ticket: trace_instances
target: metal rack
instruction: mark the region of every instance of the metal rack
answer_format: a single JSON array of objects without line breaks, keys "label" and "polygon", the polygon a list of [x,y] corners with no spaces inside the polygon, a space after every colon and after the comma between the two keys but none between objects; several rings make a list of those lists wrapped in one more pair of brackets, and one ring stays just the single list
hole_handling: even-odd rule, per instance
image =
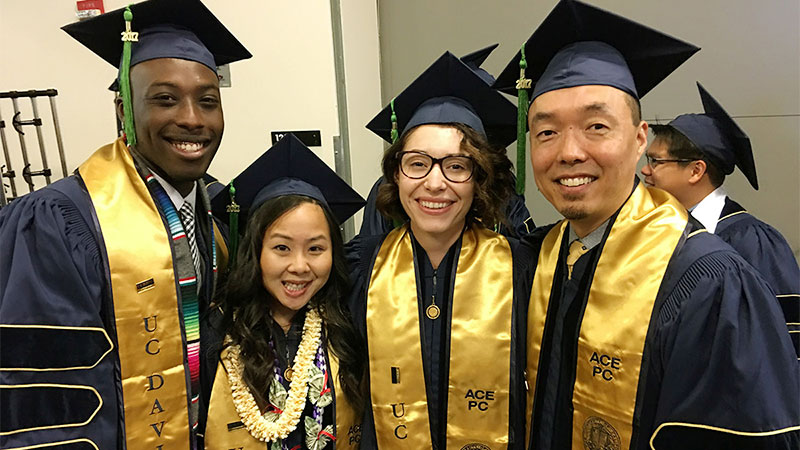
[{"label": "metal rack", "polygon": [[[43,177],[47,186],[51,183],[52,171],[48,163],[45,141],[42,131],[43,122],[39,114],[37,98],[42,97],[48,97],[52,116],[60,161],[62,176],[67,177],[67,168],[55,99],[58,94],[56,89],[42,90],[14,91],[0,92],[0,99],[11,99],[14,113],[11,122],[11,127],[18,135],[23,163],[23,168],[19,173],[13,169],[9,147],[5,132],[7,123],[3,119],[0,110],[0,140],[3,150],[4,163],[0,165],[0,208],[20,195],[17,188],[17,179],[21,175],[22,179],[28,187],[28,192],[35,191],[34,178]],[[35,127],[41,161],[41,170],[33,170],[27,149],[25,134],[25,127]],[[19,105],[20,98],[27,98],[31,101],[32,118],[23,120]],[[6,191],[7,187],[10,191],[10,196]]]}]

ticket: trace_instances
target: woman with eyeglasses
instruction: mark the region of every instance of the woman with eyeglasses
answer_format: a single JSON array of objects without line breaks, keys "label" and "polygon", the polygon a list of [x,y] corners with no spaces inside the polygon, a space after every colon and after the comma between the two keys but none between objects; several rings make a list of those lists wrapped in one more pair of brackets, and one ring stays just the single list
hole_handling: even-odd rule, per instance
[{"label": "woman with eyeglasses", "polygon": [[530,295],[525,278],[533,275],[525,266],[533,257],[516,258],[522,247],[492,230],[505,221],[505,208],[513,190],[511,165],[504,148],[515,138],[516,108],[451,53],[445,53],[367,126],[386,140],[396,140],[386,152],[382,164],[384,182],[377,197],[377,209],[400,226],[381,237],[359,236],[348,244],[354,284],[351,307],[357,326],[366,336],[368,348],[368,384],[371,402],[362,427],[362,448],[398,449],[403,448],[519,448],[524,442],[524,343],[524,307]]}]

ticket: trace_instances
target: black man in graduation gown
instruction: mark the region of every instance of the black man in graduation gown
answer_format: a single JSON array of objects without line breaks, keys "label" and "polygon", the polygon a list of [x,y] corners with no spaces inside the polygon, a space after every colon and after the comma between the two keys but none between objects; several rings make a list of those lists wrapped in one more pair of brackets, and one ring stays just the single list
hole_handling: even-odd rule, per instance
[{"label": "black man in graduation gown", "polygon": [[125,136],[97,150],[72,176],[14,201],[0,213],[0,331],[3,335],[0,361],[3,413],[0,417],[0,448],[72,447],[110,449],[201,448],[205,414],[217,357],[209,358],[202,352],[210,343],[203,315],[214,294],[219,235],[214,226],[202,177],[219,146],[224,125],[216,66],[252,56],[199,0],[151,0],[64,27],[66,32],[120,70],[120,97],[117,106],[125,127]]}]

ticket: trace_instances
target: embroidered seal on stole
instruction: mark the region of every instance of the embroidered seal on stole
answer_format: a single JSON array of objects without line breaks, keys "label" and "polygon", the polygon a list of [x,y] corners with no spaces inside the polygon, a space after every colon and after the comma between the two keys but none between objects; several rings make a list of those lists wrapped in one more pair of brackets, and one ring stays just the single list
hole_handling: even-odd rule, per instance
[{"label": "embroidered seal on stole", "polygon": [[590,416],[584,423],[582,432],[584,447],[587,450],[620,450],[621,446],[620,437],[616,429],[608,422],[601,418],[594,416]]}]

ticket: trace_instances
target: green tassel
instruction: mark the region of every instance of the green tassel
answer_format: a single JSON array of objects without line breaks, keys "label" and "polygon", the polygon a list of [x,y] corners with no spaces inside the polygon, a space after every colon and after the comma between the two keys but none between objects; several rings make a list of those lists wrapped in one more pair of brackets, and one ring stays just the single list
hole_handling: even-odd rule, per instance
[{"label": "green tassel", "polygon": [[131,23],[133,16],[129,5],[124,12],[124,17],[126,29],[122,32],[123,50],[122,60],[120,68],[120,95],[122,99],[124,118],[123,129],[129,146],[135,146],[137,141],[135,132],[130,81],[130,69],[131,51],[132,43],[138,41],[138,33],[131,32]]},{"label": "green tassel", "polygon": [[240,210],[240,206],[235,201],[235,194],[236,190],[232,180],[229,187],[229,190],[231,202],[226,209],[229,214],[229,258],[228,267],[232,268],[235,262],[238,249],[238,242],[239,238],[238,227],[238,217]]},{"label": "green tassel", "polygon": [[394,99],[392,99],[390,103],[391,111],[391,139],[392,145],[398,140],[399,136],[397,121],[397,116],[395,112],[394,105]]},{"label": "green tassel", "polygon": [[531,80],[525,78],[525,70],[527,66],[525,55],[525,45],[523,44],[521,48],[521,58],[519,63],[520,71],[520,78],[517,82],[516,87],[518,91],[518,111],[517,134],[517,153],[516,170],[517,168],[516,190],[518,194],[523,194],[525,190],[526,179],[526,137],[528,102],[528,90],[531,86]]}]

